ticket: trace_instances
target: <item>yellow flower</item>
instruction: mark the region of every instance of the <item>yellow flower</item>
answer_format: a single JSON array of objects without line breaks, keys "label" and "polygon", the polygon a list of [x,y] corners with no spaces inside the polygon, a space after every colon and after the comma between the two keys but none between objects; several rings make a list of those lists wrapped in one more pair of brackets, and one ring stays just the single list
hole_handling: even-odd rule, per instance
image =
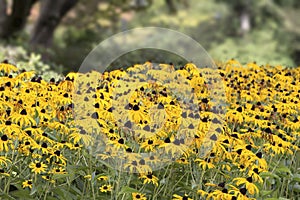
[{"label": "yellow flower", "polygon": [[133,193],[132,194],[132,199],[135,200],[147,200],[146,196],[145,195],[145,194],[135,192]]},{"label": "yellow flower", "polygon": [[6,165],[7,167],[7,162],[11,162],[8,158],[4,156],[0,156],[0,165]]},{"label": "yellow flower", "polygon": [[215,165],[210,162],[207,161],[202,159],[195,159],[195,162],[199,162],[199,166],[202,167],[203,170],[215,168]]},{"label": "yellow flower", "polygon": [[6,151],[4,152],[6,152],[13,148],[12,142],[8,137],[8,136],[4,134],[4,135],[1,136],[0,141],[0,152]]},{"label": "yellow flower", "polygon": [[116,150],[121,149],[126,149],[128,147],[125,143],[125,142],[124,138],[117,138],[111,141],[110,139],[109,144],[112,144],[113,146]]},{"label": "yellow flower", "polygon": [[91,175],[87,175],[85,176],[84,177],[84,178],[90,181],[92,178],[92,176]]},{"label": "yellow flower", "polygon": [[124,165],[125,169],[129,170],[130,172],[144,174],[151,173],[152,171],[151,167],[148,165],[149,161],[142,159],[144,158],[136,159],[140,157],[141,157],[140,154],[130,152],[126,152],[126,156],[125,157],[127,161]]},{"label": "yellow flower", "polygon": [[36,123],[36,122],[28,112],[28,110],[27,109],[23,109],[19,112],[21,113],[14,113],[11,117],[12,121],[17,124],[18,122],[22,128],[24,126],[29,126],[37,124]]},{"label": "yellow flower", "polygon": [[156,148],[154,147],[160,144],[159,139],[158,141],[156,137],[149,137],[151,138],[147,138],[144,142],[141,143],[140,148],[145,149],[145,151],[152,151]]},{"label": "yellow flower", "polygon": [[184,164],[189,164],[189,160],[187,158],[183,157],[181,157],[181,158],[176,160],[177,163]]},{"label": "yellow flower", "polygon": [[105,193],[113,191],[112,190],[112,186],[110,185],[106,185],[106,184],[102,186],[99,188],[100,191]]},{"label": "yellow flower", "polygon": [[24,188],[29,187],[31,190],[32,188],[32,179],[28,180],[27,180],[22,183],[22,187]]},{"label": "yellow flower", "polygon": [[51,151],[50,152],[50,156],[48,160],[47,158],[48,163],[51,159],[52,158],[54,158],[54,160],[56,163],[59,162],[63,165],[65,166],[66,164],[66,160],[67,160],[62,154],[60,150],[51,149],[53,150]]},{"label": "yellow flower", "polygon": [[31,162],[29,166],[29,168],[33,169],[31,171],[35,173],[35,174],[39,174],[45,172],[47,167],[47,165],[42,162],[36,161],[35,162]]},{"label": "yellow flower", "polygon": [[236,197],[238,198],[236,199],[245,200],[250,200],[250,199],[252,200],[252,198],[248,198],[246,195],[247,191],[246,187],[245,189],[244,187],[239,189],[232,185],[230,185],[228,186],[232,189],[228,190],[230,191],[228,192]]},{"label": "yellow flower", "polygon": [[65,169],[62,167],[53,167],[55,168],[51,169],[50,173],[55,174],[66,174],[67,173]]},{"label": "yellow flower", "polygon": [[149,174],[140,174],[140,178],[144,179],[143,185],[144,184],[151,183],[157,186],[158,186],[158,181],[159,179],[151,173],[147,173]]},{"label": "yellow flower", "polygon": [[50,182],[51,183],[55,183],[55,180],[51,179],[49,175],[45,176],[42,176],[43,179]]},{"label": "yellow flower", "polygon": [[173,200],[193,200],[191,197],[190,199],[186,193],[184,196],[179,196],[181,195],[174,194],[173,196]]},{"label": "yellow flower", "polygon": [[203,197],[208,195],[209,193],[205,191],[200,189],[201,190],[197,190],[197,194],[199,194]]},{"label": "yellow flower", "polygon": [[247,177],[249,178],[235,178],[234,177],[233,182],[236,182],[236,185],[239,186],[245,184],[247,191],[248,189],[249,194],[254,195],[255,193],[259,193],[259,189],[257,187],[253,182],[253,181],[252,177]]},{"label": "yellow flower", "polygon": [[5,170],[1,169],[0,169],[0,175],[3,175],[8,177],[9,176],[11,175],[5,172]]},{"label": "yellow flower", "polygon": [[172,135],[171,137],[167,137],[162,144],[159,145],[159,148],[162,148],[165,152],[167,154],[171,154],[172,156],[179,155],[187,154],[188,152],[188,147],[189,146],[185,145],[185,140],[182,138],[176,138]]},{"label": "yellow flower", "polygon": [[17,67],[11,64],[10,64],[6,61],[2,62],[4,63],[0,63],[0,71],[2,71],[7,74],[11,73],[9,72],[14,72],[18,71]]},{"label": "yellow flower", "polygon": [[108,176],[102,176],[104,175],[100,176],[97,178],[97,180],[102,181],[107,181],[108,180]]},{"label": "yellow flower", "polygon": [[224,188],[221,190],[217,189],[211,192],[207,195],[207,199],[212,199],[216,200],[220,199],[225,200],[231,200],[232,198],[232,197],[229,193],[228,195],[228,190],[225,188]]},{"label": "yellow flower", "polygon": [[26,71],[28,72],[23,72],[17,75],[16,78],[20,80],[29,80],[31,78],[35,75],[35,71]]},{"label": "yellow flower", "polygon": [[137,104],[131,106],[129,111],[130,117],[132,121],[138,124],[138,122],[139,124],[141,120],[142,121],[146,118],[146,114],[147,114],[145,109],[141,106]]}]

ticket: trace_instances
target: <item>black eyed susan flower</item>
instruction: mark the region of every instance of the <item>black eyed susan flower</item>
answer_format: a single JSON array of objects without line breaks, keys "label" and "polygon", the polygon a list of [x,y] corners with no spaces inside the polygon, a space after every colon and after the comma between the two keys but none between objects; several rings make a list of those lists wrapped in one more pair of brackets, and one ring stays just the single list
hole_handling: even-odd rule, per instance
[{"label": "black eyed susan flower", "polygon": [[28,187],[28,188],[32,189],[32,185],[33,185],[32,179],[28,180],[25,180],[22,184],[23,189],[24,188]]},{"label": "black eyed susan flower", "polygon": [[207,197],[209,193],[210,192],[205,191],[200,189],[201,190],[197,190],[197,194],[200,194],[201,197]]},{"label": "black eyed susan flower", "polygon": [[21,73],[16,76],[16,78],[22,81],[29,80],[37,73],[34,71],[25,71]]},{"label": "black eyed susan flower", "polygon": [[142,120],[146,118],[146,112],[144,108],[141,105],[135,104],[131,107],[133,108],[128,112],[130,113],[131,121],[135,122],[136,123],[140,123],[140,121],[144,121]]},{"label": "black eyed susan flower", "polygon": [[133,193],[132,194],[132,199],[135,200],[147,200],[146,196],[144,196],[146,195],[141,193],[135,192]]},{"label": "black eyed susan flower", "polygon": [[43,179],[53,184],[56,182],[55,180],[51,179],[51,178],[49,175],[45,175],[41,177],[43,178]]},{"label": "black eyed susan flower", "polygon": [[228,186],[232,189],[229,190],[229,194],[230,193],[234,196],[238,198],[236,199],[246,200],[252,199],[251,200],[254,198],[250,198],[246,195],[247,193],[247,189],[245,187],[239,188],[236,187],[232,185],[230,185]]},{"label": "black eyed susan flower", "polygon": [[43,154],[49,154],[49,150],[51,150],[51,149],[48,145],[47,143],[43,142],[40,146],[40,148]]},{"label": "black eyed susan flower", "polygon": [[44,173],[46,171],[47,165],[42,162],[36,161],[35,162],[31,162],[29,165],[29,169],[30,168],[32,169],[30,170],[36,174]]},{"label": "black eyed susan flower", "polygon": [[144,179],[143,184],[147,184],[151,183],[157,186],[158,186],[158,181],[159,179],[151,173],[146,173],[148,174],[140,174],[139,178]]},{"label": "black eyed susan flower", "polygon": [[0,152],[6,151],[4,152],[6,152],[10,150],[11,149],[13,149],[12,140],[11,142],[10,138],[5,134],[1,136],[0,139]]},{"label": "black eyed susan flower", "polygon": [[182,196],[175,194],[174,194],[172,199],[175,200],[193,200],[192,198],[188,198],[190,197],[186,194]]},{"label": "black eyed susan flower", "polygon": [[92,175],[88,174],[89,175],[85,175],[84,178],[90,181],[92,180]]},{"label": "black eyed susan flower", "polygon": [[187,145],[185,145],[185,142],[183,138],[179,139],[180,138],[176,138],[172,135],[171,137],[166,137],[168,138],[164,139],[164,142],[159,145],[159,148],[163,149],[166,153],[167,154],[171,154],[172,156],[179,155],[187,154],[188,152]]},{"label": "black eyed susan flower", "polygon": [[[79,166],[85,162],[85,149],[92,140],[88,133],[93,132],[93,127],[100,127],[95,132],[102,134],[108,138],[105,151],[98,155],[104,160],[121,159],[127,170],[131,172],[137,172],[142,180],[134,183],[148,191],[157,186],[159,178],[153,175],[151,167],[162,162],[162,158],[155,154],[158,149],[173,157],[173,161],[181,164],[171,164],[178,173],[182,173],[188,167],[199,164],[201,169],[210,170],[206,173],[197,193],[203,198],[232,200],[239,199],[250,199],[259,194],[260,187],[265,187],[261,173],[270,170],[269,154],[273,161],[282,156],[293,156],[299,149],[299,124],[298,113],[300,106],[299,69],[284,69],[280,67],[260,66],[251,62],[247,68],[242,68],[236,60],[231,60],[218,70],[225,90],[225,95],[219,94],[222,90],[210,91],[207,85],[216,83],[217,79],[210,69],[198,70],[196,66],[190,63],[173,73],[172,65],[157,65],[150,63],[137,65],[126,70],[116,70],[104,73],[90,72],[86,74],[71,73],[62,81],[50,80],[49,84],[32,72],[23,72],[15,75],[9,65],[0,65],[0,71],[13,73],[2,75],[0,82],[0,149],[0,165],[10,167],[12,158],[10,152],[14,150],[24,158],[33,158],[30,168],[33,173],[42,175],[43,182],[56,183],[52,179],[52,174],[65,174],[67,169],[75,159]],[[196,110],[183,111],[178,103],[181,99],[172,93],[176,88],[187,89],[195,95],[194,103],[198,104]],[[100,167],[98,179],[103,185],[99,188],[100,192],[110,192],[114,196],[113,187],[108,184],[107,167]],[[205,136],[215,144],[205,157],[198,158],[200,147],[206,147]],[[162,80],[159,84],[154,80],[136,88],[137,82],[145,82],[149,77]],[[221,106],[210,97],[219,95],[227,103]],[[142,193],[131,193],[132,199],[146,199],[146,195]],[[173,199],[192,199],[186,195],[173,194]],[[114,97],[121,104],[124,111],[115,114],[121,107],[113,104]],[[225,114],[225,120],[218,116],[222,109],[229,111]],[[31,188],[32,183],[21,180],[23,187]],[[121,119],[125,116],[123,129],[119,127],[119,121],[114,118]],[[220,184],[209,183],[212,173],[214,180],[220,180]],[[75,105],[72,100],[74,96],[83,102]],[[0,166],[0,175],[6,176],[6,170]],[[81,120],[74,123],[74,116],[83,116]],[[185,128],[180,134],[176,133],[180,126]],[[207,136],[206,132],[212,127],[213,133]],[[121,98],[132,92],[131,98]],[[74,105],[79,109],[73,116]],[[89,179],[91,174],[79,177]],[[145,153],[149,156],[141,157],[139,153]],[[50,184],[51,190],[56,188],[54,184]],[[196,192],[193,185],[190,193]],[[79,91],[74,92],[74,87],[78,87]],[[121,85],[127,86],[118,91]],[[182,80],[182,86],[178,80]],[[113,181],[111,176],[108,180]]]},{"label": "black eyed susan flower", "polygon": [[66,174],[67,173],[65,169],[66,168],[60,167],[53,167],[50,171],[49,173],[54,174]]},{"label": "black eyed susan flower", "polygon": [[124,165],[125,169],[128,169],[130,172],[144,174],[151,173],[152,171],[151,167],[147,164],[150,163],[148,164],[152,163],[142,158],[138,159],[138,158],[142,156],[138,155],[140,154],[134,153],[128,152],[130,153],[126,153],[127,162]]},{"label": "black eyed susan flower", "polygon": [[112,190],[112,186],[110,184],[107,184],[103,185],[99,188],[100,192],[107,193],[107,192],[111,192]]},{"label": "black eyed susan flower", "polygon": [[46,160],[49,161],[53,158],[55,162],[58,162],[61,163],[64,167],[66,164],[67,159],[65,158],[60,150],[56,149],[57,150],[53,149],[52,150],[51,152],[50,150],[50,155],[49,159]]},{"label": "black eyed susan flower", "polygon": [[6,123],[0,124],[0,130],[6,133],[8,137],[16,137],[14,138],[15,140],[17,136],[21,134],[21,131],[19,126],[13,123],[11,122],[13,121],[7,120],[4,122]]},{"label": "black eyed susan flower", "polygon": [[12,121],[16,124],[20,124],[21,127],[26,126],[36,125],[36,122],[30,114],[29,114],[27,109],[23,109],[19,112],[21,113],[14,113],[11,117]]},{"label": "black eyed susan flower", "polygon": [[228,189],[226,188],[222,188],[224,189],[216,189],[211,192],[207,194],[207,198],[210,199],[223,199],[228,200],[226,199],[230,200],[232,199],[232,195],[230,195]]},{"label": "black eyed susan flower", "polygon": [[0,169],[0,175],[3,176],[9,177],[11,175],[9,173],[5,172],[5,170],[4,169]]},{"label": "black eyed susan flower", "polygon": [[161,144],[160,140],[159,140],[155,137],[149,137],[151,138],[147,138],[143,143],[142,141],[140,148],[144,149],[146,151],[154,151],[155,147],[160,144]]},{"label": "black eyed susan flower", "polygon": [[259,193],[259,189],[257,187],[253,182],[253,178],[251,176],[247,178],[234,178],[233,181],[237,186],[244,185],[245,185],[246,188],[249,193],[249,194],[253,195]]},{"label": "black eyed susan flower", "polygon": [[185,157],[181,157],[181,158],[176,160],[177,163],[184,164],[186,165],[189,164],[189,160]]},{"label": "black eyed susan flower", "polygon": [[97,180],[102,181],[106,181],[110,178],[108,176],[102,175],[98,177]]},{"label": "black eyed susan flower", "polygon": [[0,62],[0,71],[5,72],[3,73],[9,74],[9,73],[18,71],[18,68],[15,66],[11,64],[10,65],[6,59],[5,62],[4,60],[1,64]]},{"label": "black eyed susan flower", "polygon": [[198,158],[193,161],[198,162],[199,162],[199,165],[203,170],[215,168],[215,165],[209,161],[211,160],[209,159],[210,160],[206,159],[202,159]]}]

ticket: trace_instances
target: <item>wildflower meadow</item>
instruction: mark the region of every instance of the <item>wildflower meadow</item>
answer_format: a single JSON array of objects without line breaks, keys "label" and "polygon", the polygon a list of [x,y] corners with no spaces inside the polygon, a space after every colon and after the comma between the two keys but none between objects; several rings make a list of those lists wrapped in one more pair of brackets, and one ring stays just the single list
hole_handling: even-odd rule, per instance
[{"label": "wildflower meadow", "polygon": [[[214,74],[211,69],[203,67],[200,71],[192,62],[179,67],[171,64],[156,64],[149,62],[134,65],[126,69],[118,69],[101,73],[94,71],[84,73],[72,72],[60,79],[52,78],[46,81],[34,71],[27,71],[6,61],[0,63],[0,199],[108,199],[137,200],[156,199],[197,200],[201,199],[230,200],[267,199],[271,200],[300,199],[300,172],[299,147],[300,125],[300,68],[287,68],[282,66],[258,65],[254,62],[243,65],[233,59],[223,63],[218,63]],[[193,101],[187,102],[179,93],[186,91]],[[135,82],[153,79],[136,88]],[[216,80],[219,87],[209,88]]]}]

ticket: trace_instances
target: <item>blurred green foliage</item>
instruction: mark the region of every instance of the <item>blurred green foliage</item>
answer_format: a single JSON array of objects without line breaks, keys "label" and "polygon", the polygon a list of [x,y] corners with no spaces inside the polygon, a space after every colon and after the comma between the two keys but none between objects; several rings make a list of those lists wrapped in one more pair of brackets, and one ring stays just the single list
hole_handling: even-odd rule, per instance
[{"label": "blurred green foliage", "polygon": [[[39,54],[33,53],[29,53],[22,47],[6,46],[0,45],[0,61],[2,61],[6,59],[11,63],[17,66],[19,69],[29,71],[35,71],[37,76],[41,76],[44,80],[48,81],[52,78],[55,78],[55,80],[58,80],[63,78],[62,73],[60,73],[62,70],[62,66],[58,66],[54,64],[50,65],[45,63],[41,60],[41,55]],[[56,66],[56,68],[53,67]]]},{"label": "blurred green foliage", "polygon": [[[216,61],[225,61],[234,57],[243,63],[254,61],[263,64],[281,64],[287,66],[295,66],[300,65],[300,17],[300,4],[298,0],[249,0],[245,1],[229,0],[216,0],[212,1],[200,0],[173,0],[177,12],[171,12],[166,1],[149,0],[141,1],[128,0],[116,1],[107,1],[88,0],[79,2],[76,6],[62,22],[55,33],[54,45],[49,49],[39,49],[40,54],[44,55],[44,60],[52,66],[52,70],[60,72],[61,68],[55,66],[60,65],[64,66],[62,72],[76,71],[89,52],[99,43],[113,34],[133,28],[139,27],[154,26],[169,28],[187,34],[200,43]],[[113,68],[130,66],[135,63],[142,63],[148,60],[155,62],[173,63],[179,65],[184,62],[183,58],[162,51],[140,50],[123,56],[112,63]],[[251,29],[245,34],[241,35],[240,26],[239,9],[250,11]],[[23,33],[20,38],[15,38],[13,42],[30,50],[30,46],[26,46],[27,36]],[[144,3],[137,6],[137,2]]]},{"label": "blurred green foliage", "polygon": [[274,33],[266,30],[258,30],[254,31],[250,35],[245,38],[239,39],[232,38],[228,38],[221,44],[216,44],[211,48],[210,53],[216,61],[222,61],[227,60],[231,58],[237,58],[240,62],[244,64],[250,61],[254,61],[261,65],[264,64],[276,65],[293,66],[295,65],[293,61],[289,55],[289,50],[287,46],[279,44],[279,41],[272,38]]},{"label": "blurred green foliage", "polygon": [[[259,1],[255,0],[239,1],[221,1],[217,0],[213,1],[201,1],[191,0],[188,7],[178,4],[179,10],[175,16],[168,13],[163,1],[157,2],[150,7],[146,12],[141,13],[137,13],[137,17],[132,21],[130,29],[137,26],[161,26],[180,31],[189,35],[201,44],[216,61],[225,61],[232,58],[236,58],[243,63],[247,63],[253,61],[263,64],[280,64],[288,66],[293,66],[300,65],[299,56],[296,52],[300,50],[299,30],[298,26],[299,20],[298,10],[299,8],[296,0],[289,0],[286,4],[279,0],[275,2],[264,0]],[[240,24],[238,14],[233,10],[242,7],[247,7],[251,13],[251,29],[246,35],[242,36],[239,33]]]}]

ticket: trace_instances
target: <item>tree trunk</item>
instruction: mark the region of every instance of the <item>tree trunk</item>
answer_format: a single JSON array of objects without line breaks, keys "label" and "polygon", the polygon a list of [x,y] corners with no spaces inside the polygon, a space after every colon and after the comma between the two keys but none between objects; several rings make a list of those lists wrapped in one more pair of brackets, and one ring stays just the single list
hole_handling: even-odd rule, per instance
[{"label": "tree trunk", "polygon": [[7,8],[7,4],[6,0],[0,0],[0,32],[2,32],[2,26],[5,20],[6,20],[7,14],[6,12]]},{"label": "tree trunk", "polygon": [[43,0],[42,2],[39,16],[33,32],[30,42],[33,46],[40,46],[48,47],[52,45],[52,43],[54,32],[56,28],[62,19],[69,10],[75,6],[78,1],[79,0]]},{"label": "tree trunk", "polygon": [[177,12],[177,8],[174,2],[174,0],[165,0],[165,2],[167,5],[169,9],[169,12],[172,14],[176,14]]},{"label": "tree trunk", "polygon": [[181,0],[181,3],[186,7],[184,8],[189,8],[190,6],[190,2],[187,0]]},{"label": "tree trunk", "polygon": [[12,6],[12,11],[10,15],[6,15],[7,4],[6,0],[0,0],[0,37],[5,39],[10,37],[14,35],[16,33],[22,30],[26,23],[28,15],[29,16],[31,8],[36,1],[37,0],[14,0]]},{"label": "tree trunk", "polygon": [[5,22],[7,18],[7,14],[6,12],[7,8],[7,4],[6,0],[0,0],[0,37],[2,38],[4,34],[3,34],[5,26],[4,27],[5,23]]}]

